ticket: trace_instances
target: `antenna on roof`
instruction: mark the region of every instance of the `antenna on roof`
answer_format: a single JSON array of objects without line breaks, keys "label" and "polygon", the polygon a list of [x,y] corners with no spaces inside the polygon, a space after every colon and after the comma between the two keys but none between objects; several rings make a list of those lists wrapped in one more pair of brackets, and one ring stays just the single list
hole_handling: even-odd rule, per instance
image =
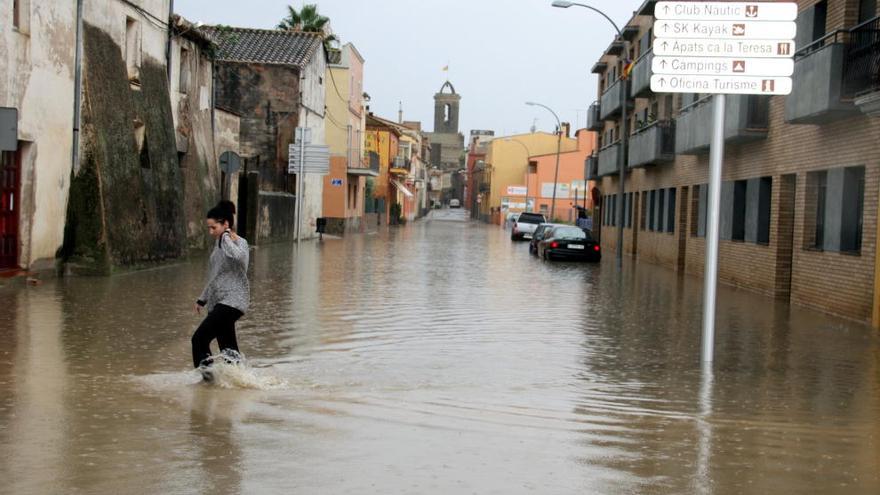
[{"label": "antenna on roof", "polygon": [[533,121],[533,123],[530,129],[531,133],[535,133],[537,129],[537,124],[538,118],[534,118]]}]

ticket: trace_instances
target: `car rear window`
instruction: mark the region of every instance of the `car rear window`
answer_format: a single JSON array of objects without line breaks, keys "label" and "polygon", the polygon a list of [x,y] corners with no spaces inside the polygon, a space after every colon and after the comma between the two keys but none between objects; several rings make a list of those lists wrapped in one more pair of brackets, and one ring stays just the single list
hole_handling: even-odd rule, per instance
[{"label": "car rear window", "polygon": [[517,220],[518,223],[540,224],[547,222],[543,215],[539,214],[526,213],[522,213]]},{"label": "car rear window", "polygon": [[553,230],[552,236],[554,239],[575,240],[586,240],[587,236],[585,232],[581,229],[576,227],[561,227]]}]

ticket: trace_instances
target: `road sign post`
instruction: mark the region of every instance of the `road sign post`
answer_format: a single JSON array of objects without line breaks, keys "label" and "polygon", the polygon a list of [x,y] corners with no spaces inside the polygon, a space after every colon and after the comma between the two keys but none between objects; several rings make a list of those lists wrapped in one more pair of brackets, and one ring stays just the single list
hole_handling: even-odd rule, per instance
[{"label": "road sign post", "polygon": [[654,29],[655,37],[650,86],[654,93],[691,93],[714,94],[711,141],[704,283],[701,360],[705,363],[713,362],[718,259],[721,179],[723,165],[726,94],[759,95],[788,95],[792,89],[793,60],[796,29],[797,4],[774,2],[701,2],[661,1],[656,4]]}]

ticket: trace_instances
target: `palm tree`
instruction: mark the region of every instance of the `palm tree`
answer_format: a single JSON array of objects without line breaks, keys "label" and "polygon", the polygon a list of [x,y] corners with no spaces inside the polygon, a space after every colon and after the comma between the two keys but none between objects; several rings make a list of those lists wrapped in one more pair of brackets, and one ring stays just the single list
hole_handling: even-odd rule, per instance
[{"label": "palm tree", "polygon": [[292,31],[296,31],[320,33],[324,36],[324,46],[329,55],[334,49],[331,43],[338,40],[334,35],[325,33],[325,29],[330,20],[325,16],[319,15],[317,4],[306,4],[298,11],[292,6],[287,6],[288,11],[288,15],[277,25],[277,29]]}]

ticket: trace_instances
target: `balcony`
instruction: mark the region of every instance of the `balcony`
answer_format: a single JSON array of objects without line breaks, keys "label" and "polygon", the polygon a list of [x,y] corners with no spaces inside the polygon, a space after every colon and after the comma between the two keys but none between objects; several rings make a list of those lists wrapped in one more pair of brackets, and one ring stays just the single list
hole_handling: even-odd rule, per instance
[{"label": "balcony", "polygon": [[600,106],[598,102],[594,102],[588,107],[587,118],[587,130],[601,131],[604,127],[604,121],[600,117]]},{"label": "balcony", "polygon": [[637,59],[631,73],[631,86],[630,93],[632,97],[647,97],[650,93],[650,80],[652,73],[651,66],[653,58],[653,51],[650,49]]},{"label": "balcony", "polygon": [[605,52],[606,55],[618,56],[622,54],[625,48],[624,41],[616,37],[609,45]]},{"label": "balcony", "polygon": [[602,94],[600,101],[600,118],[603,120],[613,120],[613,118],[620,114],[621,108],[621,91],[628,89],[628,81],[624,80],[618,80]]},{"label": "balcony", "polygon": [[405,175],[409,174],[412,170],[412,164],[411,160],[406,159],[402,156],[397,156],[394,160],[391,165],[390,173],[398,175]]},{"label": "balcony", "polygon": [[876,17],[853,28],[849,32],[844,68],[844,92],[845,96],[854,98],[855,105],[864,113],[873,117],[880,117],[880,61],[880,17]]},{"label": "balcony", "polygon": [[844,32],[837,31],[808,45],[795,53],[792,93],[785,100],[785,121],[794,124],[821,124],[858,113],[858,108],[844,94],[844,65],[846,60],[847,44],[842,42]]},{"label": "balcony", "polygon": [[[725,128],[725,142],[731,144],[753,141],[766,138],[769,121],[769,96],[729,95],[726,98]],[[713,106],[710,98],[704,98],[684,108],[676,120],[675,141],[675,153],[680,154],[700,154],[708,151],[711,137]]]},{"label": "balcony", "polygon": [[654,164],[668,163],[674,161],[675,155],[675,128],[674,121],[660,121],[638,130],[629,138],[628,163],[629,168],[643,167]]},{"label": "balcony", "polygon": [[619,142],[601,148],[598,155],[597,176],[600,177],[618,173],[619,169],[618,161],[618,157],[622,150]]},{"label": "balcony", "polygon": [[586,168],[586,180],[596,180],[600,179],[598,172],[598,163],[599,165],[598,155],[592,154],[587,157],[585,166]]}]

